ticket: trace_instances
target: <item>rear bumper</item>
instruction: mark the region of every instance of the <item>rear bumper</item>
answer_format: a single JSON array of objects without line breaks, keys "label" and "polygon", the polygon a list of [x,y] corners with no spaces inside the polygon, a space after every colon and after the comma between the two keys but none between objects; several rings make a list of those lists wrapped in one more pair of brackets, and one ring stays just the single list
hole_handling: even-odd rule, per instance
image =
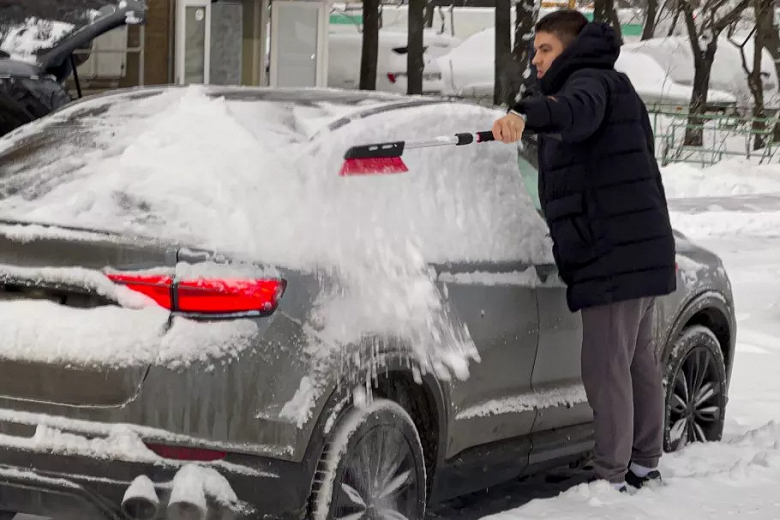
[{"label": "rear bumper", "polygon": [[[180,496],[190,497],[194,487],[192,480],[173,479],[184,465],[160,464],[98,459],[80,455],[75,456],[36,452],[0,447],[0,511],[22,512],[62,520],[130,520],[135,518],[122,509],[122,501],[129,486],[140,474],[148,477],[153,484],[158,503],[155,516],[149,517],[158,520],[168,520],[168,507],[172,493],[178,487]],[[306,475],[305,465],[253,457],[251,462],[245,460],[227,470],[204,463],[205,471],[217,470],[229,484],[239,502],[225,503],[225,492],[215,492],[207,486],[204,494],[206,515],[191,518],[284,520],[304,518],[305,505],[310,482]]]}]

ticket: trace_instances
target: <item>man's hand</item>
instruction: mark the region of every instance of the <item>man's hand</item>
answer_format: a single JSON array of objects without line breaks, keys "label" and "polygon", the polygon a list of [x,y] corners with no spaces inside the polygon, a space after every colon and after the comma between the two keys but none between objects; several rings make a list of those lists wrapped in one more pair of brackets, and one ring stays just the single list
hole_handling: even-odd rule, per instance
[{"label": "man's hand", "polygon": [[511,113],[495,121],[492,130],[492,132],[496,140],[507,144],[516,142],[521,139],[525,126],[525,122],[523,118]]}]

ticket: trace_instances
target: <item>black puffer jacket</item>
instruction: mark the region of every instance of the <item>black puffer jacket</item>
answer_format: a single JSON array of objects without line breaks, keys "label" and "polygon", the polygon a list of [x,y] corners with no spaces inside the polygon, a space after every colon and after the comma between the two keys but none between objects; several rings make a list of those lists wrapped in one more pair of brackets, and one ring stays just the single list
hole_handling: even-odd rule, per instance
[{"label": "black puffer jacket", "polygon": [[568,285],[568,303],[571,311],[630,299],[668,294],[676,290],[675,244],[659,169],[655,160],[652,132],[646,108],[625,75],[613,69],[620,50],[617,33],[607,24],[589,23],[579,36],[553,63],[538,85],[543,96],[520,101],[513,110],[527,115],[526,128],[541,134],[559,134],[560,138],[539,136],[539,192],[541,204],[554,242],[553,252],[562,278]]}]

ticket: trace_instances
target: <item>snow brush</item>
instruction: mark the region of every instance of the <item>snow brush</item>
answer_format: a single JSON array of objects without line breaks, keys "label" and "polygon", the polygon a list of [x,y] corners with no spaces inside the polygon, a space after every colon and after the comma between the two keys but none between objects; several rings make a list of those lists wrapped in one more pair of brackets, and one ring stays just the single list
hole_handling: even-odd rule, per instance
[{"label": "snow brush", "polygon": [[347,150],[339,175],[344,176],[379,175],[387,174],[406,173],[408,169],[402,158],[404,150],[409,149],[426,148],[440,146],[458,146],[495,141],[492,131],[483,131],[474,133],[459,133],[452,136],[442,136],[426,141],[398,141],[355,146]]}]

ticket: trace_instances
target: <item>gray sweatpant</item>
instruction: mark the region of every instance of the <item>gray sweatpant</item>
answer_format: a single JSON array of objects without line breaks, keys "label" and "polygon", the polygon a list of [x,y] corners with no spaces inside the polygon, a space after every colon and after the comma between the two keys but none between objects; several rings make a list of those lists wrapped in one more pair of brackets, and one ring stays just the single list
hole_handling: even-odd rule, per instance
[{"label": "gray sweatpant", "polygon": [[656,467],[662,454],[664,416],[664,397],[660,364],[653,339],[655,298],[640,298],[581,310],[583,333],[582,358],[581,362],[582,378],[589,403],[594,412],[595,434],[594,465],[597,476],[614,483],[623,482],[629,462],[652,468]]}]

